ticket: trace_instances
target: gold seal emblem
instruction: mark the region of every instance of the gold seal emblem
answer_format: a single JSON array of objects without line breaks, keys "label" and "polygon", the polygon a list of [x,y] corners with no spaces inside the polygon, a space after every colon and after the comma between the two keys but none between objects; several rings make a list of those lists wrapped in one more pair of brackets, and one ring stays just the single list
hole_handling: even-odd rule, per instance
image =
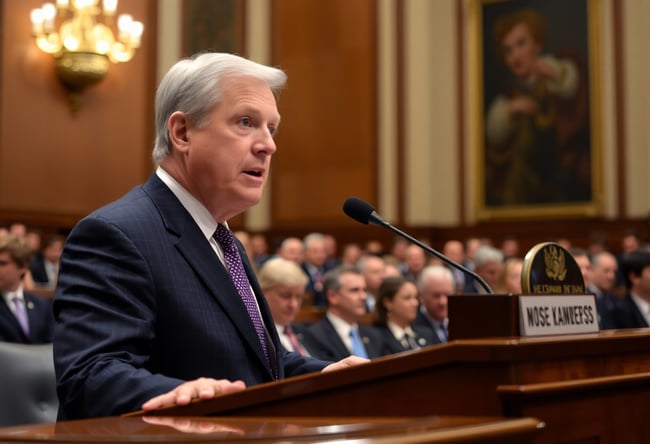
[{"label": "gold seal emblem", "polygon": [[546,268],[546,274],[551,280],[564,281],[567,272],[564,251],[558,249],[555,245],[551,244],[544,249],[544,260]]},{"label": "gold seal emblem", "polygon": [[525,255],[521,278],[522,290],[523,294],[585,294],[585,289],[582,273],[574,258],[569,251],[558,244],[553,242],[544,242],[536,245]]}]

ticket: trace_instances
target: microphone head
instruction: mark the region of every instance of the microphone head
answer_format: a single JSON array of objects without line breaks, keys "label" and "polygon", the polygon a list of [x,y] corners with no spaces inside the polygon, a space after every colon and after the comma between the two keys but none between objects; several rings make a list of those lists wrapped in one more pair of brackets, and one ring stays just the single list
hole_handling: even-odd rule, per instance
[{"label": "microphone head", "polygon": [[343,210],[346,215],[355,220],[361,223],[366,224],[373,222],[376,215],[374,208],[366,202],[356,197],[348,197],[343,204]]}]

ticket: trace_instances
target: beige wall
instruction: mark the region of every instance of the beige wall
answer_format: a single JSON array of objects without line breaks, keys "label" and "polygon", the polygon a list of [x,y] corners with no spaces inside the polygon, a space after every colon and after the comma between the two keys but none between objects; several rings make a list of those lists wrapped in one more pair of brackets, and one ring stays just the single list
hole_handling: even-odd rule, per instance
[{"label": "beige wall", "polygon": [[[39,208],[51,213],[83,214],[89,206],[112,199],[146,177],[151,140],[151,93],[141,94],[153,88],[149,69],[158,80],[180,55],[181,29],[181,1],[157,0],[157,8],[133,1],[123,3],[139,18],[158,10],[157,26],[149,26],[144,45],[155,45],[155,50],[143,48],[132,62],[114,68],[106,81],[90,90],[79,116],[71,120],[58,84],[47,69],[47,58],[36,50],[29,35],[28,11],[41,3],[37,0],[4,0],[4,10],[21,17],[3,17],[3,35],[13,36],[2,40],[3,71],[0,142],[0,203],[3,209]],[[459,26],[457,19],[457,0],[378,0],[376,23],[378,32],[377,178],[377,205],[382,216],[415,227],[443,227],[455,224],[475,221],[474,142],[471,120],[473,89],[471,79],[476,66],[469,33],[472,1],[462,1],[463,11]],[[600,129],[603,151],[604,216],[611,219],[644,218],[650,211],[649,183],[650,113],[650,88],[647,78],[650,68],[646,45],[650,38],[650,2],[643,0],[599,0],[602,11],[600,22],[601,51],[597,58],[601,67],[600,95],[603,106]],[[272,0],[247,0],[247,54],[261,62],[270,62],[271,24],[270,15]],[[622,101],[617,101],[613,11],[618,4],[622,5],[623,55]],[[269,188],[262,203],[247,213],[246,224],[249,229],[261,230],[271,227],[270,197],[274,191]],[[32,177],[46,177],[57,186],[24,196],[15,191]],[[84,165],[72,177],[57,175],[57,163]],[[619,183],[625,185],[627,214],[619,214]],[[65,140],[65,157],[46,148],[53,141]],[[462,35],[466,46],[460,48],[464,72],[458,72],[458,35]],[[120,165],[121,154],[133,158],[134,149],[139,151],[135,162]],[[623,177],[618,177],[618,150],[624,152]],[[66,207],[61,208],[53,191],[70,197]],[[106,131],[106,122],[121,121],[120,131]],[[47,121],[51,133],[37,132],[38,123]],[[617,119],[623,111],[622,138],[617,133]],[[401,6],[405,23],[396,23],[396,13]],[[397,46],[399,29],[403,29],[403,49]],[[125,112],[122,106],[130,101],[136,103]],[[399,160],[403,160],[405,172],[400,177]],[[401,75],[405,91],[397,90]],[[403,105],[403,115],[398,115],[398,104]],[[464,183],[459,181],[459,171],[464,175]],[[31,146],[43,151],[30,153]],[[75,135],[83,128],[81,139]],[[622,102],[623,110],[615,109]]]},{"label": "beige wall", "polygon": [[625,181],[628,192],[628,209],[630,217],[648,217],[650,210],[650,86],[649,78],[650,74],[650,60],[648,46],[650,39],[650,2],[643,0],[626,0],[624,4],[624,21],[625,69],[626,75],[624,80],[625,114],[625,136],[627,157],[625,167],[627,172]]}]

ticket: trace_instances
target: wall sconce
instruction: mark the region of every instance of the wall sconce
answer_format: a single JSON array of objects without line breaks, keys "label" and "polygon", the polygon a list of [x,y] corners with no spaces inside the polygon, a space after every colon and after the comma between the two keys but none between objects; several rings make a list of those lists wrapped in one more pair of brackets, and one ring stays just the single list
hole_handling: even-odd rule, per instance
[{"label": "wall sconce", "polygon": [[54,56],[57,75],[67,90],[73,114],[78,111],[84,89],[102,80],[108,72],[110,61],[116,63],[130,61],[139,45],[144,28],[143,23],[133,20],[129,14],[121,14],[117,19],[117,40],[111,28],[113,26],[118,0],[103,0],[101,9],[98,5],[99,0],[56,0],[56,6],[52,3],[46,3],[39,9],[31,10],[31,16],[33,35],[37,45],[41,50]]}]

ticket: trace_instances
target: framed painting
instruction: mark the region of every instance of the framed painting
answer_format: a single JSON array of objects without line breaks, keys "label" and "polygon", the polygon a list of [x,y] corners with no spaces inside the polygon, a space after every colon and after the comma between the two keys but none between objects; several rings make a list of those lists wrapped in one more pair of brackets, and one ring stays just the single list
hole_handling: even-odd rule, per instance
[{"label": "framed painting", "polygon": [[182,49],[184,57],[203,51],[212,51],[227,52],[240,55],[245,55],[245,16],[246,0],[183,0],[183,44]]},{"label": "framed painting", "polygon": [[601,150],[602,137],[599,121],[601,114],[599,91],[600,79],[600,41],[598,32],[601,0],[470,0],[470,24],[471,28],[470,53],[474,59],[471,82],[477,97],[472,97],[472,127],[476,136],[473,150],[477,168],[476,217],[482,219],[599,215],[602,211]]}]

